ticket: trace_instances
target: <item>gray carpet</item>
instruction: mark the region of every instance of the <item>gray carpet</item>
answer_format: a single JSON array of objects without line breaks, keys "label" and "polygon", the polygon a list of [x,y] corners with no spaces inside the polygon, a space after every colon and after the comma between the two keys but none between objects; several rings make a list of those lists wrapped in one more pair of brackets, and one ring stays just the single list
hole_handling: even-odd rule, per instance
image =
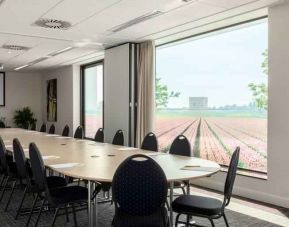
[{"label": "gray carpet", "polygon": [[[20,191],[16,191],[10,206],[8,212],[4,213],[4,204],[6,204],[8,193],[8,191],[3,199],[0,204],[0,227],[21,227],[25,226],[27,216],[20,216],[16,222],[14,218],[17,206],[20,199],[21,193]],[[233,227],[268,227],[279,226],[274,224],[235,212],[227,210],[227,217],[229,221],[230,226]],[[102,227],[111,226],[111,223],[114,212],[114,206],[107,203],[108,204],[99,204],[99,213],[98,226]],[[38,226],[42,226],[45,227],[50,225],[53,215],[51,212],[45,212],[41,217],[40,221]],[[87,211],[82,211],[78,213],[77,212],[78,226],[88,226],[87,219]],[[73,226],[73,218],[70,214],[70,222],[66,223],[65,215],[58,217],[55,226]],[[195,218],[198,223],[206,226],[210,226],[210,224],[207,220],[203,219]],[[28,196],[26,200],[24,207],[30,207],[32,203],[32,196]],[[221,227],[225,226],[223,220],[221,219],[215,221],[216,227]],[[32,227],[36,216],[34,215],[31,222]]]}]

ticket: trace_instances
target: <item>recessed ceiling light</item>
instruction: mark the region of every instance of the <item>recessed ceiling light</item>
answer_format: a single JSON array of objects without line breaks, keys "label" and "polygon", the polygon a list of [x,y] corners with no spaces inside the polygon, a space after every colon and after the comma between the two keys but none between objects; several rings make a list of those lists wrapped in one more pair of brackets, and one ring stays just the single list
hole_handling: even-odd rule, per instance
[{"label": "recessed ceiling light", "polygon": [[13,70],[18,71],[19,70],[27,67],[31,65],[28,64],[26,64],[24,65],[16,68]]},{"label": "recessed ceiling light", "polygon": [[52,19],[42,18],[38,20],[34,23],[37,26],[45,28],[56,29],[65,30],[71,27],[71,23],[69,22],[56,19]]},{"label": "recessed ceiling light", "polygon": [[151,12],[138,17],[131,20],[127,22],[114,27],[110,29],[108,30],[112,32],[117,32],[125,29],[132,26],[140,23],[153,18],[163,14],[163,12],[161,11],[155,10]]},{"label": "recessed ceiling light", "polygon": [[67,47],[63,49],[53,52],[47,55],[47,57],[53,57],[57,55],[61,54],[70,50],[74,48],[70,46],[68,47]]},{"label": "recessed ceiling light", "polygon": [[25,51],[31,49],[28,47],[17,45],[4,44],[3,46],[2,44],[2,48],[15,51]]}]

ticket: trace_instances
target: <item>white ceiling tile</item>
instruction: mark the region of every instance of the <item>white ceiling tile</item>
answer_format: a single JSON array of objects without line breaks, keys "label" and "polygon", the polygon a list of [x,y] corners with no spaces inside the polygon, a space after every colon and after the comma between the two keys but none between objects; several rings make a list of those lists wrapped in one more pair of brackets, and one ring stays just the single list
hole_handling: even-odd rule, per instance
[{"label": "white ceiling tile", "polygon": [[43,15],[43,18],[48,18],[62,20],[67,21],[74,25],[104,10],[120,1],[121,0],[65,0],[59,4],[54,8],[50,11]]},{"label": "white ceiling tile", "polygon": [[206,3],[211,5],[223,7],[227,8],[231,8],[247,4],[252,2],[256,2],[258,0],[197,0],[201,3]]},{"label": "white ceiling tile", "polygon": [[142,37],[147,34],[151,34],[165,30],[183,24],[211,15],[224,11],[224,8],[220,7],[213,6],[196,2],[186,6],[169,12],[147,21],[141,23],[119,32],[116,34],[123,36],[131,36],[132,33],[135,38]]}]

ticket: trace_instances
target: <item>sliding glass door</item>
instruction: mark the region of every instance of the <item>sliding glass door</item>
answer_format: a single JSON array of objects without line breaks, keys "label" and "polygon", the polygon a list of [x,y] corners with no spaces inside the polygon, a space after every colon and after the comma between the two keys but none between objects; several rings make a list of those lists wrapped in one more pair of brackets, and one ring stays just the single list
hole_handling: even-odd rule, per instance
[{"label": "sliding glass door", "polygon": [[103,127],[103,61],[102,61],[91,64],[82,66],[82,121],[84,128],[86,138],[94,138],[95,133],[99,128]]}]

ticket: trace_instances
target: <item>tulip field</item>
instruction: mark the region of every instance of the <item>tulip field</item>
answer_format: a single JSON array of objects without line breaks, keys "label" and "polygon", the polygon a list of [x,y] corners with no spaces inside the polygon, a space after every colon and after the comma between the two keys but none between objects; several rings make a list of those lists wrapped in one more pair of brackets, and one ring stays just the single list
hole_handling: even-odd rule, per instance
[{"label": "tulip field", "polygon": [[184,114],[167,114],[163,115],[157,114],[156,129],[155,131],[158,138],[161,151],[168,151],[171,143],[176,136],[180,134],[184,134],[189,139],[194,156],[212,160],[224,165],[228,165],[232,153],[237,146],[241,148],[239,167],[246,169],[264,172],[267,172],[267,121],[266,117],[253,117],[249,115],[227,116],[223,116],[220,114],[216,116],[205,115],[203,116]]}]

